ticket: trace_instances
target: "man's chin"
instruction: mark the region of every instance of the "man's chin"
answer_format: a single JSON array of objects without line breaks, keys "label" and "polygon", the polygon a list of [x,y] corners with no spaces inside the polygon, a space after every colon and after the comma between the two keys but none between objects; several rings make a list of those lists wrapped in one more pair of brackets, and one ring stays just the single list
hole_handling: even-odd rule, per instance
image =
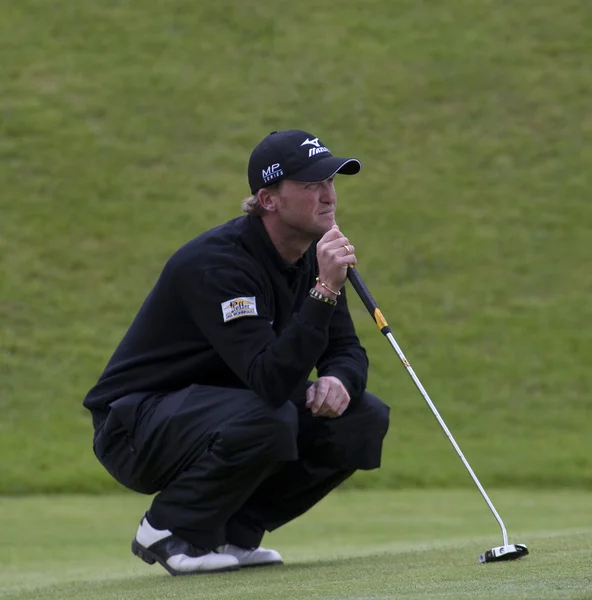
[{"label": "man's chin", "polygon": [[322,232],[321,235],[323,235],[329,231],[336,223],[333,213],[325,215],[321,215],[322,218],[319,221],[318,226],[318,230]]},{"label": "man's chin", "polygon": [[310,226],[300,228],[301,233],[305,235],[314,241],[318,240],[334,226],[335,222],[334,217],[329,219],[320,219],[313,224],[308,225]]},{"label": "man's chin", "polygon": [[333,226],[334,225],[329,225],[331,226],[319,226],[310,231],[311,235],[313,235],[315,240],[317,240],[323,237]]}]

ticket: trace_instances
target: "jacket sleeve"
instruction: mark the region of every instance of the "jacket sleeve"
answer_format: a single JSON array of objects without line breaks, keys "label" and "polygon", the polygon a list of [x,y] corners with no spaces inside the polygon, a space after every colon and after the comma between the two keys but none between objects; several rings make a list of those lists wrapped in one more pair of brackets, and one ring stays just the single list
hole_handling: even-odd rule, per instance
[{"label": "jacket sleeve", "polygon": [[[270,293],[255,277],[237,266],[213,268],[204,270],[184,268],[175,273],[173,280],[184,305],[194,322],[220,357],[247,387],[274,405],[279,407],[294,394],[305,391],[308,378],[328,343],[330,318],[336,309],[310,297],[305,299],[298,313],[294,314],[279,336],[273,330],[270,322],[273,318],[269,304]],[[226,303],[239,299],[251,299],[245,316],[235,316]]]},{"label": "jacket sleeve", "polygon": [[331,320],[327,345],[317,364],[318,376],[334,376],[341,380],[349,393],[352,399],[359,399],[366,388],[369,363],[365,349],[361,345],[355,331],[354,325],[348,308],[344,286],[338,299],[338,303]]}]

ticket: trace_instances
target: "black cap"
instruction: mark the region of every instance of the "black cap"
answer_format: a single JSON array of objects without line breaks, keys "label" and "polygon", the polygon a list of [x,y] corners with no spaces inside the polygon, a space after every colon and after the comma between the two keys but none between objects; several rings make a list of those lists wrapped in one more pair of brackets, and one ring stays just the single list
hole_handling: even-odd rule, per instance
[{"label": "black cap", "polygon": [[251,155],[248,167],[248,176],[250,188],[253,194],[262,188],[285,179],[306,182],[314,182],[323,181],[338,173],[350,175],[358,173],[361,167],[360,161],[354,158],[340,158],[333,156],[327,147],[316,137],[311,134],[301,130],[273,131],[257,145]]}]

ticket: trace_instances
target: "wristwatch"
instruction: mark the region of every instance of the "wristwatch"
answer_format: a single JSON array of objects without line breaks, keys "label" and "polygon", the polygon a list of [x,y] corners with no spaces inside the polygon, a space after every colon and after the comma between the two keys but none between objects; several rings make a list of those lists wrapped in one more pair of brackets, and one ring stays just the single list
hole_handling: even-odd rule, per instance
[{"label": "wristwatch", "polygon": [[337,300],[324,295],[314,288],[314,287],[310,289],[309,294],[311,297],[315,299],[330,305],[330,306],[335,307],[337,304]]}]

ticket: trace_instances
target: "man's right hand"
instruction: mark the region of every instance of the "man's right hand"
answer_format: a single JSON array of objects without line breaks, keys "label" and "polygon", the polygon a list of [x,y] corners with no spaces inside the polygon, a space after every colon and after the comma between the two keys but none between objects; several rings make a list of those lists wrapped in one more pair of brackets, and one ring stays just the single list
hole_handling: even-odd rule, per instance
[{"label": "man's right hand", "polygon": [[[319,267],[319,283],[317,283],[316,289],[325,295],[335,297],[335,295],[330,293],[328,289],[338,292],[345,283],[347,276],[347,270],[348,266],[356,264],[355,249],[349,242],[348,238],[341,233],[337,225],[334,225],[328,232],[324,234],[317,244],[317,259]],[[324,283],[326,287],[321,286],[320,282]]]}]

